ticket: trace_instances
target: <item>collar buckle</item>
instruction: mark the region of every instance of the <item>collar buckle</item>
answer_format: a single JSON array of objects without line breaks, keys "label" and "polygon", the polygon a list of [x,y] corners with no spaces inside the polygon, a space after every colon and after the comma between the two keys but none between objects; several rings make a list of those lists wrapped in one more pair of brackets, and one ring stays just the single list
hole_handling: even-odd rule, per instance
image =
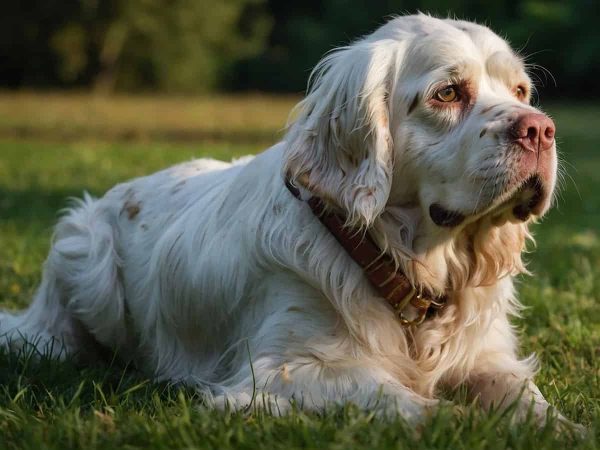
[{"label": "collar buckle", "polygon": [[[445,296],[434,299],[419,292],[413,287],[407,296],[403,298],[401,302],[396,305],[396,312],[402,326],[407,327],[417,326],[424,322],[427,317],[434,311],[444,308],[446,304],[446,300]],[[409,305],[415,310],[415,314],[410,317],[406,316],[405,309]]]}]

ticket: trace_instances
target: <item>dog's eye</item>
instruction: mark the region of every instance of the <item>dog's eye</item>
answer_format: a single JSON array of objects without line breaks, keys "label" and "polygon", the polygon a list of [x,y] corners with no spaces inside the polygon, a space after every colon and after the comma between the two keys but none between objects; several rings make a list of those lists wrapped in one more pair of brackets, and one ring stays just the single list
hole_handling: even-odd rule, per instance
[{"label": "dog's eye", "polygon": [[446,86],[435,93],[434,98],[439,101],[446,103],[451,102],[458,101],[459,97],[458,92],[456,86]]},{"label": "dog's eye", "polygon": [[520,99],[524,99],[526,95],[526,89],[525,87],[520,85],[519,87],[518,85],[515,91],[515,95]]}]

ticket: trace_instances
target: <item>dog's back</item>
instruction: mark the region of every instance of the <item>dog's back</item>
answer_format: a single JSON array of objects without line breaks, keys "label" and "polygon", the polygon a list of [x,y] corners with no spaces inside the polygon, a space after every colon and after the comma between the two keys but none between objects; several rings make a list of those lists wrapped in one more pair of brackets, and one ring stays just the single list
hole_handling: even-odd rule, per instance
[{"label": "dog's back", "polygon": [[[96,341],[107,348],[124,350],[122,356],[131,357],[153,337],[159,339],[155,332],[160,320],[168,320],[176,311],[178,298],[182,295],[198,295],[191,291],[189,269],[205,260],[200,253],[197,260],[182,260],[192,257],[194,250],[205,253],[218,243],[202,238],[207,232],[214,235],[218,226],[215,218],[227,195],[227,187],[250,159],[232,164],[210,159],[201,159],[181,164],[145,177],[115,186],[101,198],[95,199],[86,194],[82,200],[75,200],[56,226],[53,244],[45,265],[42,283],[30,308],[21,315],[0,315],[0,333],[13,348],[19,348],[26,342],[35,343],[38,349],[60,355],[66,351],[87,352],[91,349],[81,349],[81,343]],[[179,318],[178,331],[184,334],[184,322]],[[186,317],[191,317],[184,311],[179,311]]]}]

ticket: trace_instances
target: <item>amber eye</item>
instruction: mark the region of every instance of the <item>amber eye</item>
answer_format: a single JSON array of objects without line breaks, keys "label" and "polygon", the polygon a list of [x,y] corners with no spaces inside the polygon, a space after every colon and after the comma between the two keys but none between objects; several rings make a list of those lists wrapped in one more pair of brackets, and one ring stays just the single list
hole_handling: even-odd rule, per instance
[{"label": "amber eye", "polygon": [[446,86],[435,93],[434,99],[445,103],[457,101],[459,96],[458,95],[457,88],[454,86]]},{"label": "amber eye", "polygon": [[516,89],[515,93],[518,98],[524,98],[526,94],[525,94],[526,92],[525,87],[521,86],[518,86]]}]

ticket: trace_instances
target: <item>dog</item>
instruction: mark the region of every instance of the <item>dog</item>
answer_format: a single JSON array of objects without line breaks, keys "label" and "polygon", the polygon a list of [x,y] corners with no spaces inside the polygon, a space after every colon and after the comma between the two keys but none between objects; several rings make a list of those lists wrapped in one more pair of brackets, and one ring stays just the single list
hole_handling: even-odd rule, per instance
[{"label": "dog", "polygon": [[116,186],[98,200],[87,195],[70,207],[57,225],[41,283],[30,308],[18,314],[1,313],[0,330],[6,345],[14,350],[33,342],[40,352],[93,358],[97,348],[109,348],[160,380],[194,386],[211,406],[241,409],[254,404],[284,415],[294,405],[314,411],[349,402],[382,415],[395,414],[409,421],[420,421],[440,405],[439,388],[465,386],[484,408],[503,408],[516,403],[517,416],[524,419],[531,411],[540,424],[551,414],[568,423],[550,407],[533,381],[537,365],[534,355],[521,359],[511,318],[520,312],[512,277],[527,272],[520,255],[529,238],[528,225],[551,207],[557,174],[554,121],[531,104],[532,83],[522,58],[486,26],[420,14],[393,18],[370,35],[327,54],[312,73],[307,94],[294,111],[284,139],[261,154],[228,163],[209,159],[195,160]]}]

